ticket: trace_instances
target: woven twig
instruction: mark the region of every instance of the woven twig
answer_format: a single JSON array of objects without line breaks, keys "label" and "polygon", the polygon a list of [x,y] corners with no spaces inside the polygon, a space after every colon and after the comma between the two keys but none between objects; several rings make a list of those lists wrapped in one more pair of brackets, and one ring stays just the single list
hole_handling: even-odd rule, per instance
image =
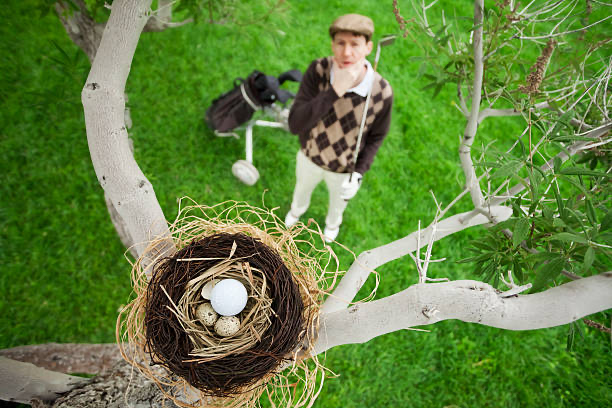
[{"label": "woven twig", "polygon": [[[154,259],[153,275],[149,281],[139,261],[134,264],[132,275],[135,299],[121,311],[117,324],[117,337],[123,357],[157,384],[165,395],[182,407],[217,406],[230,407],[257,406],[262,393],[266,392],[273,406],[311,406],[320,391],[326,371],[316,357],[300,361],[297,354],[308,356],[308,349],[314,344],[319,306],[336,282],[339,274],[336,256],[329,247],[316,244],[323,241],[320,233],[301,224],[288,230],[272,211],[258,209],[243,203],[227,202],[214,207],[192,206],[180,210],[176,220],[170,227],[178,252],[170,257]],[[240,329],[233,337],[221,338],[195,318],[195,308],[205,300],[200,297],[201,287],[211,279],[235,278],[247,287],[249,301],[239,316],[242,322]],[[141,259],[151,259],[157,243],[153,241]]]}]

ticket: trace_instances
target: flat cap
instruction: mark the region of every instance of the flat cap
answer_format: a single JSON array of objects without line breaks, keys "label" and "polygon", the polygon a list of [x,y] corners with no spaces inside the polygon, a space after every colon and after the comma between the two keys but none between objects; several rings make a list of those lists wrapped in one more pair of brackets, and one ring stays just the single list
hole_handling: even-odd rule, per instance
[{"label": "flat cap", "polygon": [[330,36],[333,38],[336,33],[344,31],[351,32],[364,35],[366,38],[370,39],[374,31],[374,23],[369,17],[357,14],[347,14],[337,18],[331,25],[329,29]]}]

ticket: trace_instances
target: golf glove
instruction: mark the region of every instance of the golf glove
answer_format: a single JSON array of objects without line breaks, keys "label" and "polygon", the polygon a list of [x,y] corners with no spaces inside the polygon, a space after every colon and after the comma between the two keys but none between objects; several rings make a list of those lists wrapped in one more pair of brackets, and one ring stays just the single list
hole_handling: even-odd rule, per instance
[{"label": "golf glove", "polygon": [[361,184],[363,176],[357,172],[353,172],[351,176],[347,177],[341,186],[341,198],[347,201],[353,198],[356,194]]}]

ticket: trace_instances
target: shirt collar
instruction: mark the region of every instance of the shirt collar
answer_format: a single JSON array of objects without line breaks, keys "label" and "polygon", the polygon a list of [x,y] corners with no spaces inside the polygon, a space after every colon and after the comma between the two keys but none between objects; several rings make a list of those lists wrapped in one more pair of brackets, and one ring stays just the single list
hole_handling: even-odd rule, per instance
[{"label": "shirt collar", "polygon": [[[353,92],[363,97],[366,97],[369,90],[372,84],[374,77],[374,72],[370,62],[365,58],[365,63],[367,70],[365,75],[362,81],[356,86],[347,90],[346,92]],[[330,85],[333,80],[333,69],[330,74]]]}]

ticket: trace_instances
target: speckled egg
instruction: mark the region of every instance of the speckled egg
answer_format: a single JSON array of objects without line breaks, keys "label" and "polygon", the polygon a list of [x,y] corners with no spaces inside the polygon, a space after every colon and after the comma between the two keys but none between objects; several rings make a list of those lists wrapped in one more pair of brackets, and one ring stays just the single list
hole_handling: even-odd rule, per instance
[{"label": "speckled egg", "polygon": [[221,316],[215,324],[214,328],[216,333],[220,336],[224,337],[228,337],[234,335],[240,328],[240,321],[238,317],[234,316]]},{"label": "speckled egg", "polygon": [[197,307],[196,312],[196,316],[204,325],[209,327],[214,325],[218,318],[218,314],[215,312],[210,303],[203,303]]}]

